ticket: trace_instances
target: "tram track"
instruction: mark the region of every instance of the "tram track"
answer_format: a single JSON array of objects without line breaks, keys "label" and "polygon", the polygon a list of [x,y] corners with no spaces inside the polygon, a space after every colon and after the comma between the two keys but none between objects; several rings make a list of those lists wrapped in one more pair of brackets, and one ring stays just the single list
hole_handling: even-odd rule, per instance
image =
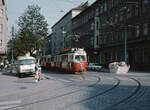
[{"label": "tram track", "polygon": [[[128,96],[117,103],[114,104],[110,106],[103,109],[101,110],[119,110],[123,109],[122,105],[123,106],[122,104],[121,106],[122,103],[126,105],[130,105],[136,102],[136,100],[143,96],[145,92],[145,89],[143,88],[141,82],[134,78],[128,78],[134,80],[138,85],[135,91],[133,92]],[[90,100],[94,98],[99,97],[101,95],[103,95],[113,89],[117,87],[117,85],[115,85],[115,86],[106,91],[105,91],[102,93],[100,93],[92,97],[90,97],[86,99],[80,101],[64,107],[63,109],[65,110],[67,108],[71,107],[73,105],[82,103],[88,100]],[[135,110],[139,110],[136,106],[131,106],[132,108],[134,107]],[[116,79],[119,81],[118,84],[119,86],[120,81],[117,77]],[[124,108],[128,108],[129,107],[124,107]],[[62,110],[62,108],[60,109]]]},{"label": "tram track", "polygon": [[71,106],[77,104],[83,103],[84,102],[95,98],[105,94],[111,91],[117,87],[119,86],[120,82],[120,80],[118,78],[114,77],[112,77],[116,80],[116,84],[113,84],[115,85],[110,88],[104,91],[90,97],[84,99],[71,104],[60,109],[55,109],[58,110],[63,110],[70,107]]},{"label": "tram track", "polygon": [[[135,103],[136,100],[144,95],[145,91],[145,90],[142,86],[141,82],[134,78],[128,78],[134,80],[138,85],[134,92],[133,92],[129,95],[120,101],[108,107],[107,107],[104,109],[102,110],[120,110],[122,108],[123,110],[123,105],[125,109],[127,105],[128,106],[131,106],[132,108],[131,104]],[[137,109],[136,106],[133,108]]]},{"label": "tram track", "polygon": [[[124,102],[125,105],[129,105],[135,102],[136,99],[144,95],[144,90],[143,92],[142,84],[137,79],[133,78],[128,78],[130,79],[137,83],[137,86],[135,90],[129,95],[118,102],[110,106],[103,109],[104,110],[121,110],[117,108],[124,108],[122,107]],[[113,77],[116,81],[114,85],[110,88],[105,90],[105,91],[98,93],[90,97],[85,98],[81,100],[75,102],[67,105],[58,109],[55,110],[64,110],[72,106],[73,105],[79,104],[89,100],[93,99],[97,97],[99,97],[107,93],[108,93],[113,90],[119,86],[121,80],[117,77]],[[30,103],[21,104],[15,107],[6,109],[5,110],[15,109],[16,108],[23,107],[31,105],[45,102],[59,98],[64,97],[77,93],[81,91],[83,91],[87,88],[82,88],[80,89],[79,89],[69,92],[59,95],[58,95],[51,97],[45,98],[40,100],[29,102]],[[94,85],[90,85],[87,87],[97,87],[97,89],[101,80],[100,77],[99,77],[97,81],[94,83],[92,84]],[[135,110],[137,110],[139,109],[135,109],[137,108],[135,107],[134,106]]]},{"label": "tram track", "polygon": [[[82,89],[80,89],[70,92],[60,95],[48,98],[41,100],[34,101],[29,103],[23,104],[17,106],[12,108],[6,109],[4,110],[8,110],[16,108],[23,107],[35,104],[44,102],[48,101],[62,97],[74,94],[75,93],[82,91],[84,91],[83,87]],[[118,86],[119,86],[120,82],[121,81],[117,78],[113,78],[116,80],[116,83],[114,84],[115,85],[110,88],[98,94],[92,96],[84,99],[76,102],[68,105],[63,108],[61,108],[61,110],[66,108],[72,105],[80,103],[91,99],[97,97],[106,93],[114,89]],[[96,87],[99,82],[100,82],[100,78],[99,81],[98,80],[95,84]]]},{"label": "tram track", "polygon": [[[65,93],[60,95],[58,95],[51,97],[39,100],[31,102],[24,104],[17,105],[17,106],[5,109],[3,110],[8,110],[17,108],[22,107],[23,107],[35,104],[48,101],[58,98],[66,96],[77,92],[85,90],[82,88],[81,89],[73,90],[75,91]],[[41,93],[45,92],[45,91],[46,90],[41,90],[43,91],[39,91],[35,93],[33,93],[27,96],[23,96],[20,98],[30,98],[28,97],[39,95],[39,93],[43,92]],[[67,88],[68,88],[72,86],[75,86],[75,84],[69,84],[69,85],[59,88],[56,90],[61,89],[61,90]],[[99,83],[100,83],[101,79],[102,78],[98,77],[97,81],[94,83],[90,85],[93,86]],[[51,89],[49,88],[47,88],[47,90]],[[46,91],[47,92],[48,92],[50,91]],[[81,80],[80,82],[82,82]]]}]

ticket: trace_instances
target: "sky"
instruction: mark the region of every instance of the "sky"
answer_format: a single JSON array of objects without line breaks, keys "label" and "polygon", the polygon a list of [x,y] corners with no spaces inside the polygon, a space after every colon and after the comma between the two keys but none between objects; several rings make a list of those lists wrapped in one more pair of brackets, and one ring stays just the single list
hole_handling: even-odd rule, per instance
[{"label": "sky", "polygon": [[[17,27],[17,23],[18,17],[22,15],[25,10],[26,10],[28,5],[32,5],[35,4],[39,6],[40,6],[41,10],[41,12],[45,17],[46,20],[49,25],[49,34],[51,30],[50,28],[59,20],[71,9],[79,5],[80,5],[80,3],[88,1],[86,0],[5,0],[7,7],[8,24],[8,34],[10,38],[11,27],[14,25],[14,27]],[[96,0],[89,0],[90,4],[94,2]]]}]

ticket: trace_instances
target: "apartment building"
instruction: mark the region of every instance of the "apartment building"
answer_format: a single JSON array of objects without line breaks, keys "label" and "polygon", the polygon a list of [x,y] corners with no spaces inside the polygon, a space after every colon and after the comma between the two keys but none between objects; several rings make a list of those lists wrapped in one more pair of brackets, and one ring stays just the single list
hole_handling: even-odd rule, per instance
[{"label": "apartment building", "polygon": [[76,41],[71,41],[73,42],[72,45],[74,47],[80,48],[84,48],[86,50],[88,58],[88,62],[95,62],[99,63],[99,57],[98,53],[100,44],[99,39],[100,34],[99,31],[100,20],[99,15],[99,3],[100,1],[98,0],[95,2],[87,8],[84,10],[78,15],[72,19],[72,29],[73,33],[77,34],[78,36],[79,34],[79,39]]},{"label": "apartment building", "polygon": [[109,62],[120,61],[126,61],[130,64],[131,68],[131,70],[135,70],[148,71],[150,70],[150,41],[150,1],[148,0],[101,0],[100,5],[100,21],[102,24],[100,27],[101,43],[102,41],[100,51],[99,56],[100,54],[100,64],[108,67]]},{"label": "apartment building", "polygon": [[[61,26],[58,26],[58,29],[54,28],[57,30],[60,29],[61,34],[65,30],[72,32],[74,34],[70,42],[69,40],[70,45],[66,44],[66,39],[69,34],[65,34],[66,35],[65,39],[59,40],[64,44],[63,47],[77,47],[84,48],[87,53],[89,62],[96,62],[108,68],[108,64],[112,62],[125,61],[129,64],[132,70],[150,71],[150,34],[150,0],[97,0],[90,6],[89,6],[83,10],[74,17],[70,17],[68,22],[64,18],[60,20],[57,24],[62,20],[66,21],[65,24],[70,24],[67,29],[65,25]],[[56,40],[59,38],[64,38],[64,33],[63,35],[57,36]],[[54,31],[53,36],[59,32]],[[60,43],[55,42],[55,46]],[[79,35],[78,37],[75,35]]]},{"label": "apartment building", "polygon": [[0,0],[0,57],[6,56],[7,52],[7,46],[8,34],[7,23],[8,19],[6,13],[6,8],[5,1],[4,0]]},{"label": "apartment building", "polygon": [[66,48],[71,47],[71,44],[70,44],[72,37],[72,18],[74,18],[76,16],[86,8],[88,7],[88,2],[84,3],[83,3],[78,6],[77,7],[72,9],[61,18],[57,23],[52,26],[52,30],[51,43],[51,51],[52,55],[59,54],[61,51],[62,50]]}]

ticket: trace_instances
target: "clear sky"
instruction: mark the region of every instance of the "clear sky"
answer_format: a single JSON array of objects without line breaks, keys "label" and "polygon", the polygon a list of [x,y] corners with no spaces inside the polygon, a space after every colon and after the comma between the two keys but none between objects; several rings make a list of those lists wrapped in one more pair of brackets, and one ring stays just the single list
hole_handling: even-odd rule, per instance
[{"label": "clear sky", "polygon": [[[16,28],[17,21],[19,16],[24,12],[28,5],[36,4],[41,7],[41,12],[45,17],[45,18],[47,21],[49,25],[49,31],[51,27],[52,26],[66,13],[71,9],[79,5],[80,3],[88,1],[86,0],[5,0],[7,7],[8,24],[8,28],[9,32],[8,34],[10,35],[10,30],[13,24]],[[90,3],[92,3],[96,0],[89,0]]]}]

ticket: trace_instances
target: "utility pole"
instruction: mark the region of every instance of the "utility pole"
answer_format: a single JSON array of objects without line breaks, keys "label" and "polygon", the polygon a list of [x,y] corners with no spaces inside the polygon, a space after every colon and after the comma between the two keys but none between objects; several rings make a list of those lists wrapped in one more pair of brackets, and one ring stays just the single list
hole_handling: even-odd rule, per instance
[{"label": "utility pole", "polygon": [[127,64],[127,36],[128,30],[126,26],[125,28],[125,32],[124,45],[124,58],[125,58],[124,60]]},{"label": "utility pole", "polygon": [[13,43],[14,37],[14,26],[12,26],[12,54],[11,63],[14,63],[14,47]]}]

